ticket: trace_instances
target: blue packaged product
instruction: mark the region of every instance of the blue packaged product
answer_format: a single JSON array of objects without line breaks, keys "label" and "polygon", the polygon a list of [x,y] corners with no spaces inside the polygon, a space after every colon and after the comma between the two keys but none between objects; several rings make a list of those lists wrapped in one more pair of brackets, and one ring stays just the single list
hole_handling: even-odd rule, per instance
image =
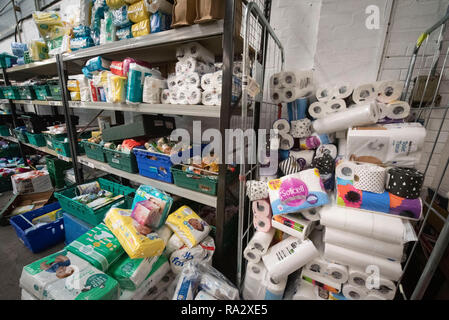
[{"label": "blue packaged product", "polygon": [[22,57],[24,56],[24,52],[28,50],[27,45],[24,43],[16,42],[12,42],[11,44],[11,48],[13,55],[18,57]]},{"label": "blue packaged product", "polygon": [[72,51],[76,51],[77,50],[94,46],[94,43],[91,37],[89,36],[83,36],[85,37],[80,37],[74,38],[70,40],[70,47]]},{"label": "blue packaged product", "polygon": [[143,85],[145,77],[150,76],[154,76],[153,72],[149,69],[133,63],[130,66],[128,74],[127,92],[126,101],[130,103],[141,103],[143,94]]},{"label": "blue packaged product", "polygon": [[110,67],[111,61],[103,58],[99,56],[98,56],[88,60],[85,65],[88,69],[90,71],[97,71],[110,70]]},{"label": "blue packaged product", "polygon": [[25,64],[24,57],[19,57],[17,60],[17,64],[20,65],[24,65]]},{"label": "blue packaged product", "polygon": [[91,30],[89,26],[80,25],[78,26],[73,28],[74,37],[76,38],[89,37],[90,37]]},{"label": "blue packaged product", "polygon": [[126,39],[133,38],[131,27],[132,26],[128,26],[128,27],[121,28],[116,31],[116,35],[118,40],[122,40]]},{"label": "blue packaged product", "polygon": [[132,22],[128,19],[128,12],[127,8],[129,8],[125,5],[115,10],[111,10],[112,16],[112,22],[114,26],[119,27],[124,27],[131,26]]},{"label": "blue packaged product", "polygon": [[170,29],[171,21],[171,15],[165,14],[158,11],[154,13],[153,13],[150,18],[150,27],[151,33],[154,33],[162,31],[169,30]]},{"label": "blue packaged product", "polygon": [[87,67],[83,67],[82,70],[82,72],[87,78],[92,79],[93,77],[93,75]]}]

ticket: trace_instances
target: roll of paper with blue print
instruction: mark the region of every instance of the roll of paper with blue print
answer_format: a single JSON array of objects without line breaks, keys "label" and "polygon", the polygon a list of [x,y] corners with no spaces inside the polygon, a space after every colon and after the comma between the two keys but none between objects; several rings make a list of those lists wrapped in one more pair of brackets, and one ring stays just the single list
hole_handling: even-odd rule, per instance
[{"label": "roll of paper with blue print", "polygon": [[265,291],[265,295],[264,300],[282,300],[285,290],[287,283],[287,277],[282,278],[278,279],[274,279],[268,274],[267,274],[265,279],[264,280],[266,289]]}]

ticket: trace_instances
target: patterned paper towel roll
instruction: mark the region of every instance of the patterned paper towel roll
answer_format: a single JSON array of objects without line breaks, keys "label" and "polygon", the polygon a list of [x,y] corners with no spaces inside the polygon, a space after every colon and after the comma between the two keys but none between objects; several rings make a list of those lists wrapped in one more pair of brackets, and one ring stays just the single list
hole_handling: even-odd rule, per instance
[{"label": "patterned paper towel roll", "polygon": [[421,190],[424,180],[424,175],[420,172],[415,169],[407,168],[402,168],[398,167],[396,168],[392,168],[388,170],[387,184],[387,190],[391,193],[402,198],[413,199],[419,198]]},{"label": "patterned paper towel roll", "polygon": [[353,186],[357,189],[370,192],[377,193],[382,193],[385,191],[386,169],[382,167],[374,165],[364,164],[355,166],[354,174],[354,181]]}]

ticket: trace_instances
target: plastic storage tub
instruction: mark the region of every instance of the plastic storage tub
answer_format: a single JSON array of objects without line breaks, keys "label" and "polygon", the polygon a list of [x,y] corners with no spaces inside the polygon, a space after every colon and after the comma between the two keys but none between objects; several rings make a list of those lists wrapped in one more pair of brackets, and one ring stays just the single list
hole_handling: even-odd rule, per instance
[{"label": "plastic storage tub", "polygon": [[19,98],[23,100],[32,100],[36,99],[36,95],[34,91],[32,86],[17,86],[18,91],[19,95]]},{"label": "plastic storage tub", "polygon": [[41,133],[36,133],[26,132],[26,134],[28,138],[29,143],[35,146],[40,147],[44,147],[46,144],[45,138],[43,134]]},{"label": "plastic storage tub", "polygon": [[170,183],[173,183],[173,179],[171,171],[172,163],[169,155],[164,154],[160,153],[152,152],[142,148],[134,148],[133,151],[136,157],[138,168],[139,174],[143,176],[162,181]]},{"label": "plastic storage tub", "polygon": [[68,245],[82,235],[94,227],[94,226],[79,219],[74,216],[64,212],[63,215],[63,220],[65,232],[65,244]]},{"label": "plastic storage tub", "polygon": [[52,183],[55,188],[62,188],[65,186],[64,173],[65,170],[72,168],[72,163],[70,163],[52,156],[46,156],[46,161],[47,169],[49,173],[50,177]]},{"label": "plastic storage tub", "polygon": [[49,81],[48,83],[48,87],[50,92],[50,96],[52,99],[53,100],[61,101],[62,99],[62,94],[60,85],[58,81]]},{"label": "plastic storage tub", "polygon": [[0,193],[7,192],[5,191],[10,191],[13,189],[12,185],[11,176],[6,176],[8,177],[0,177]]},{"label": "plastic storage tub", "polygon": [[128,196],[136,192],[136,190],[102,178],[97,179],[101,188],[111,192],[115,195],[125,195],[124,199],[119,199],[95,211],[86,205],[77,202],[71,199],[76,196],[76,186],[66,188],[66,189],[54,193],[54,195],[59,201],[64,211],[90,224],[95,225],[103,221],[104,217],[109,209],[114,205],[118,205],[119,208],[130,209],[132,205],[133,197]]},{"label": "plastic storage tub", "polygon": [[111,167],[131,173],[135,173],[138,172],[136,157],[133,152],[128,153],[104,148],[104,152],[108,163]]},{"label": "plastic storage tub", "polygon": [[24,143],[28,143],[28,138],[26,134],[27,131],[25,130],[20,130],[16,128],[13,131],[18,140]]},{"label": "plastic storage tub", "polygon": [[102,145],[87,141],[88,140],[84,140],[80,142],[84,147],[84,149],[85,153],[88,158],[103,162],[107,162],[106,156]]},{"label": "plastic storage tub", "polygon": [[18,87],[14,86],[5,86],[3,89],[3,94],[5,98],[5,99],[9,99],[16,100],[20,99]]},{"label": "plastic storage tub", "polygon": [[49,205],[47,205],[39,209],[27,212],[10,218],[10,224],[14,227],[19,238],[33,253],[38,253],[54,245],[64,241],[65,237],[63,218],[59,218],[53,222],[48,223],[39,227],[36,227],[30,222],[35,218],[60,208],[60,203],[56,202]]},{"label": "plastic storage tub", "polygon": [[17,62],[17,57],[9,54],[7,53],[1,53],[0,56],[0,67],[3,68],[9,68],[13,66],[13,64],[16,64]]},{"label": "plastic storage tub", "polygon": [[0,125],[0,136],[11,136],[11,134],[8,126],[4,125]]},{"label": "plastic storage tub", "polygon": [[34,89],[37,101],[38,100],[47,100],[47,98],[51,96],[51,93],[48,85],[44,84],[46,85],[34,85],[33,89]]}]

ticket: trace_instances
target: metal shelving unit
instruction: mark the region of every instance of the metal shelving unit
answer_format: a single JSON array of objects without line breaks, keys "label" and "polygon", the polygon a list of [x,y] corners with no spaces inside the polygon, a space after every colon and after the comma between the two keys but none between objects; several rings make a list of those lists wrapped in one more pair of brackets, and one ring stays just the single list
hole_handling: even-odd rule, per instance
[{"label": "metal shelving unit", "polygon": [[[218,128],[222,135],[222,145],[225,145],[225,130],[231,127],[230,117],[240,109],[231,103],[233,65],[235,56],[241,56],[243,43],[240,32],[241,12],[236,12],[236,4],[240,1],[245,5],[249,3],[245,0],[226,0],[224,20],[174,29],[141,37],[124,40],[80,50],[70,53],[60,54],[53,58],[25,65],[3,69],[4,84],[9,85],[8,77],[21,81],[37,75],[58,76],[63,94],[62,101],[39,101],[9,100],[15,125],[15,116],[16,104],[34,105],[63,106],[71,150],[72,158],[60,157],[73,163],[77,183],[83,183],[82,165],[114,174],[124,179],[142,184],[148,184],[172,194],[216,208],[216,231],[215,235],[216,251],[214,257],[214,265],[232,281],[236,282],[236,266],[237,257],[236,246],[228,244],[237,240],[237,234],[225,239],[225,228],[233,228],[225,223],[225,207],[230,204],[238,205],[238,200],[232,193],[226,180],[227,165],[222,163],[219,167],[217,196],[212,196],[179,187],[175,185],[114,169],[106,164],[76,154],[77,135],[70,116],[71,110],[77,109],[93,109],[114,111],[119,122],[124,123],[123,112],[127,111],[192,117],[211,118],[218,120]],[[100,55],[105,58],[118,60],[128,57],[144,60],[154,64],[176,62],[176,49],[181,43],[197,41],[218,56],[222,56],[223,70],[222,100],[220,106],[147,104],[143,103],[137,105],[96,102],[82,102],[70,101],[66,83],[69,75],[79,74],[87,59]],[[39,148],[29,144],[20,143],[49,154],[56,155],[54,151],[44,147]],[[266,12],[272,1],[258,1]],[[4,137],[12,141],[16,139]]]}]

